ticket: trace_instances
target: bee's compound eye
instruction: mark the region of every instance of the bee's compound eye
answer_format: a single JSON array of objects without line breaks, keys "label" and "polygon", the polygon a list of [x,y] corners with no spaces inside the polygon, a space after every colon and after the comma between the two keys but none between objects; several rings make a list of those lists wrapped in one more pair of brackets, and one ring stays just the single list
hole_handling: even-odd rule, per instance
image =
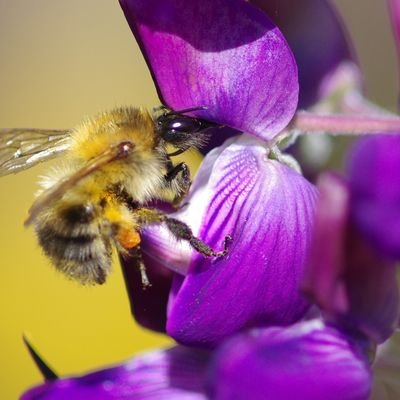
[{"label": "bee's compound eye", "polygon": [[67,222],[71,224],[84,223],[89,223],[94,220],[95,214],[95,210],[93,204],[80,204],[78,205],[74,205],[67,208],[63,212],[63,216]]},{"label": "bee's compound eye", "polygon": [[180,141],[194,133],[201,131],[204,127],[201,121],[194,118],[187,117],[181,116],[172,116],[166,117],[164,116],[159,119],[158,123],[161,137],[168,142],[174,145],[176,141],[180,142]]},{"label": "bee's compound eye", "polygon": [[195,119],[183,118],[177,118],[175,119],[170,121],[170,122],[165,128],[172,133],[189,133],[196,132],[201,129],[201,122]]}]

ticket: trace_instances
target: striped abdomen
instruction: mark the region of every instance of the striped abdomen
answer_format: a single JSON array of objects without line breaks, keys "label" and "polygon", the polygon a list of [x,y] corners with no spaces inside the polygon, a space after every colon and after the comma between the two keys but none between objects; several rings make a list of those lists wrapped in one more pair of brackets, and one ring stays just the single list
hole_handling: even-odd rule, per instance
[{"label": "striped abdomen", "polygon": [[96,215],[94,207],[89,204],[80,204],[66,207],[61,210],[52,210],[38,218],[35,227],[39,242],[45,253],[49,257],[56,268],[71,278],[77,280],[81,283],[86,284],[100,284],[104,283],[111,267],[111,257],[112,249],[109,237],[103,234],[100,224],[103,222],[96,220]]}]

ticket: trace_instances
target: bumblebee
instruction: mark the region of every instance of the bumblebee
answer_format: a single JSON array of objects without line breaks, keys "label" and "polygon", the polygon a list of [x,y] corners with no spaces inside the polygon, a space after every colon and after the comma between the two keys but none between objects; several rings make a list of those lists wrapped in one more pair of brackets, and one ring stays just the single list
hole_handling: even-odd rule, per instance
[{"label": "bumblebee", "polygon": [[[0,175],[15,173],[62,154],[62,162],[42,178],[38,194],[29,211],[25,225],[32,225],[37,235],[39,244],[54,266],[67,276],[84,284],[103,284],[110,272],[113,246],[122,254],[136,257],[140,270],[143,287],[150,285],[140,254],[140,230],[150,224],[165,224],[175,238],[186,241],[198,252],[207,257],[220,257],[225,255],[230,237],[226,236],[222,251],[215,251],[195,236],[186,224],[169,216],[158,209],[149,207],[149,203],[170,198],[172,194],[177,203],[190,188],[190,170],[184,162],[173,166],[170,158],[191,148],[198,148],[204,141],[205,131],[212,125],[206,121],[183,115],[195,109],[174,112],[165,109],[153,114],[142,108],[126,107],[105,112],[87,120],[72,130],[0,129]],[[173,145],[177,150],[168,154],[167,145]]]}]

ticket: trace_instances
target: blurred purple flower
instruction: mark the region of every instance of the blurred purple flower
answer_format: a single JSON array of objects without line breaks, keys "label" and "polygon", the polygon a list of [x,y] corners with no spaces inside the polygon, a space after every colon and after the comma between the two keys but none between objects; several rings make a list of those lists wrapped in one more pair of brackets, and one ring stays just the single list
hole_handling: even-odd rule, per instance
[{"label": "blurred purple flower", "polygon": [[366,242],[358,223],[351,216],[352,210],[356,210],[358,198],[354,200],[352,193],[352,187],[335,175],[327,173],[321,175],[318,185],[320,195],[318,203],[313,245],[309,264],[307,268],[302,286],[311,299],[323,310],[326,319],[344,329],[362,334],[374,342],[381,343],[392,335],[397,325],[399,316],[399,291],[396,279],[396,271],[394,263],[386,259],[384,255]]},{"label": "blurred purple flower", "polygon": [[363,342],[355,339],[332,327],[326,326],[318,319],[293,325],[289,328],[269,328],[240,335],[228,341],[219,351],[214,361],[214,370],[212,376],[212,398],[220,400],[248,399],[257,400],[269,399],[328,400],[367,400],[371,385],[371,373]]},{"label": "blurred purple flower", "polygon": [[332,327],[326,326],[321,321],[313,320],[296,324],[288,328],[271,328],[255,330],[237,336],[229,340],[216,352],[180,347],[142,354],[125,363],[79,377],[71,377],[49,382],[31,389],[21,396],[21,400],[98,400],[149,399],[160,400],[167,399],[188,400],[263,399],[267,398],[282,399],[295,398],[301,400],[363,400],[367,398],[371,384],[371,373],[366,353],[367,348],[364,340],[351,337]]},{"label": "blurred purple flower", "polygon": [[386,136],[381,136],[364,137],[355,144],[349,156],[349,175],[353,207],[352,208],[352,217],[371,245],[390,258],[399,260],[400,256],[400,184],[399,180],[400,162],[400,137],[396,135]]},{"label": "blurred purple flower", "polygon": [[166,350],[160,350],[140,355],[125,363],[79,377],[65,378],[33,388],[22,395],[21,400],[128,400],[132,399],[139,400],[143,399],[150,400],[207,400],[206,392],[205,375],[210,356],[209,352],[181,347],[176,347]]},{"label": "blurred purple flower", "polygon": [[[325,320],[334,325],[341,330],[363,338],[373,346],[382,343],[391,337],[398,327],[400,314],[399,291],[396,264],[400,257],[398,235],[400,188],[398,177],[400,162],[400,142],[397,136],[380,136],[363,138],[356,142],[349,156],[348,181],[327,172],[321,175],[317,185],[319,192],[313,244],[310,259],[302,285],[309,298],[321,308]],[[376,370],[381,372],[380,381],[390,386],[390,375],[399,371],[397,362],[395,371],[389,371],[387,376],[383,376],[379,366],[385,361],[378,357]],[[375,388],[375,393],[385,393],[385,387]],[[394,388],[398,391],[398,386],[394,384]]]}]

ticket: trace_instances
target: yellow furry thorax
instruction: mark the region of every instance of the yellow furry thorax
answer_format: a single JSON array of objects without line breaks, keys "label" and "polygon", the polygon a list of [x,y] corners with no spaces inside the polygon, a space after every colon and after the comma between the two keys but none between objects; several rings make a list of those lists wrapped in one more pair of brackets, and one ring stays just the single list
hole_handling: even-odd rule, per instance
[{"label": "yellow furry thorax", "polygon": [[158,137],[155,133],[155,124],[153,118],[147,110],[143,108],[124,107],[126,108],[119,108],[99,114],[92,118],[87,119],[73,130],[70,152],[70,156],[83,160],[88,160],[103,152],[112,145],[124,141],[128,140],[134,143],[140,153],[151,152],[158,143]]}]

